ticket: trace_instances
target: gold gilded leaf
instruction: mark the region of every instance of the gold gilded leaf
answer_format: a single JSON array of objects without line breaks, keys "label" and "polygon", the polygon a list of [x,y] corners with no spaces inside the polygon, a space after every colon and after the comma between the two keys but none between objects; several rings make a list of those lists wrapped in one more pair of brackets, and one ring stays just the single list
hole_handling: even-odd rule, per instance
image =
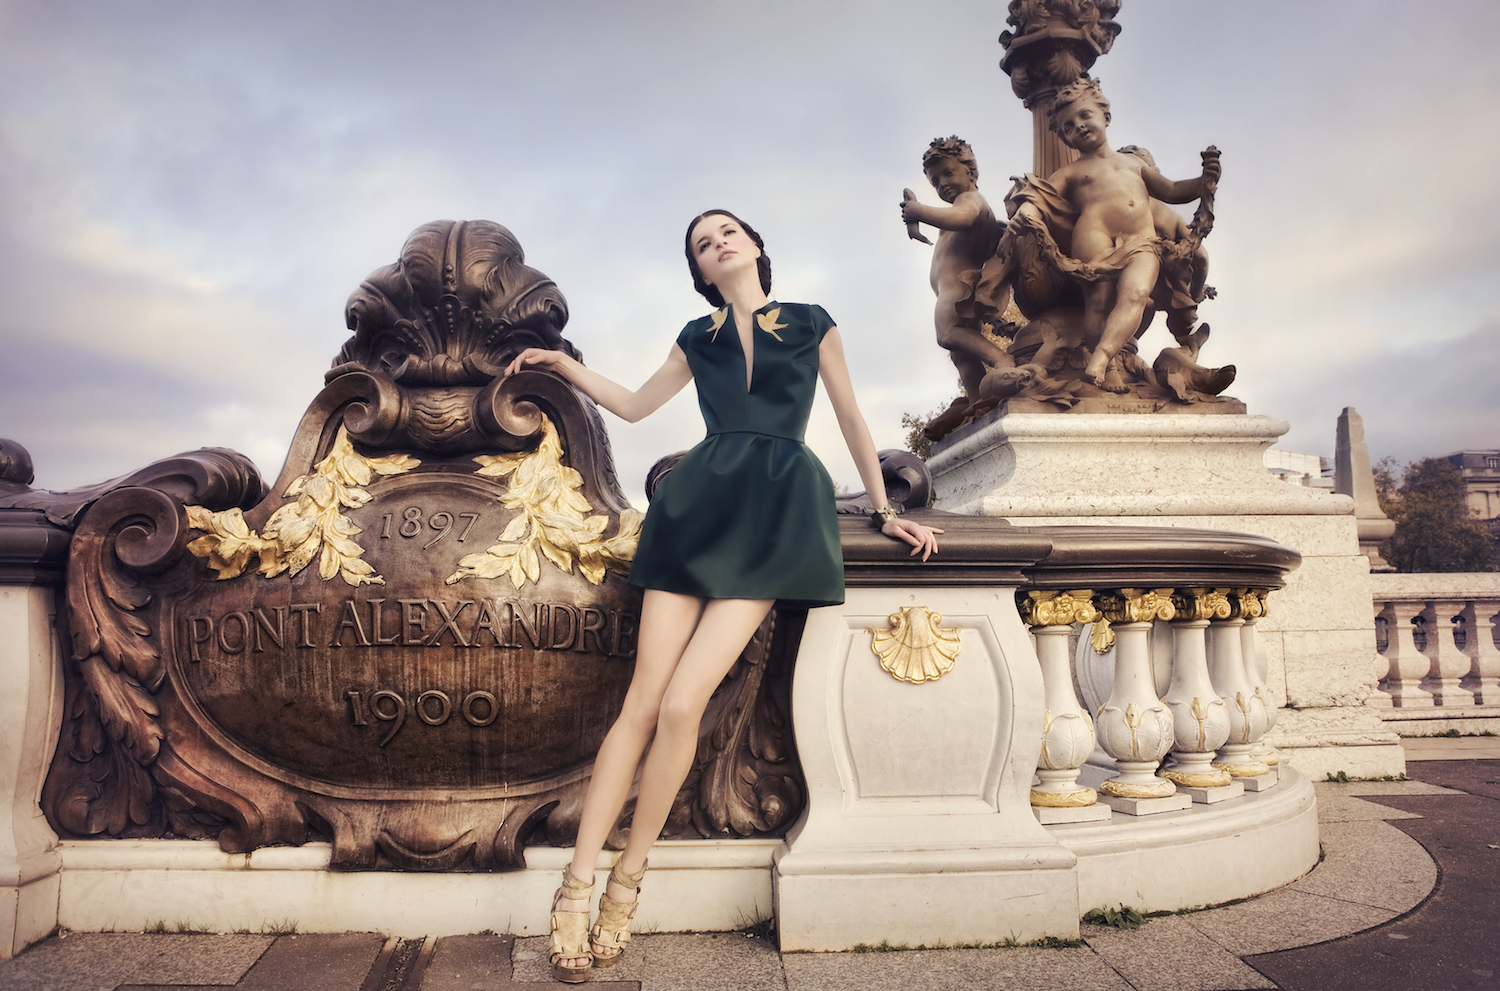
[{"label": "gold gilded leaf", "polygon": [[499,538],[502,542],[511,542],[519,540],[526,532],[530,523],[528,517],[523,513],[516,516],[509,522]]},{"label": "gold gilded leaf", "polygon": [[339,482],[351,486],[361,486],[369,484],[373,475],[369,461],[354,453],[351,448],[350,453],[337,457],[336,461],[331,455],[329,460],[333,460],[333,473]]},{"label": "gold gilded leaf", "polygon": [[286,559],[286,567],[289,573],[293,578],[310,564],[321,548],[321,538],[315,533],[312,537],[291,549]]},{"label": "gold gilded leaf", "polygon": [[458,570],[444,580],[451,585],[468,577],[493,578],[507,574],[516,588],[539,580],[541,556],[565,573],[571,573],[576,561],[581,575],[595,585],[603,580],[608,570],[627,572],[638,538],[642,515],[632,508],[621,512],[616,535],[607,542],[601,538],[611,518],[593,512],[593,507],[582,493],[583,477],[574,469],[562,463],[563,444],[554,424],[544,417],[542,436],[535,451],[520,457],[477,456],[474,460],[481,465],[477,473],[494,477],[511,474],[510,485],[498,501],[518,513],[509,520],[497,543],[481,555],[469,555],[460,561]]},{"label": "gold gilded leaf", "polygon": [[572,574],[572,554],[565,548],[561,547],[548,540],[545,533],[537,542],[543,554],[556,566],[565,573]]},{"label": "gold gilded leaf", "polygon": [[418,459],[406,454],[395,454],[372,459],[363,459],[367,465],[377,473],[384,476],[402,474],[418,467],[422,462]]},{"label": "gold gilded leaf", "polygon": [[321,508],[327,508],[334,505],[337,494],[334,485],[328,478],[321,475],[314,475],[308,479],[302,491]]},{"label": "gold gilded leaf", "polygon": [[515,469],[524,460],[524,456],[500,455],[502,456],[482,455],[473,459],[482,466],[476,473],[488,477],[502,477]]},{"label": "gold gilded leaf", "polygon": [[267,528],[267,536],[273,538],[282,550],[291,550],[314,538],[317,532],[319,521],[317,515],[310,515],[303,517],[292,517],[282,522],[279,527],[275,526],[278,522],[274,516]]},{"label": "gold gilded leaf", "polygon": [[322,579],[328,580],[338,575],[340,568],[339,556],[331,544],[324,544],[319,555],[319,574]]}]

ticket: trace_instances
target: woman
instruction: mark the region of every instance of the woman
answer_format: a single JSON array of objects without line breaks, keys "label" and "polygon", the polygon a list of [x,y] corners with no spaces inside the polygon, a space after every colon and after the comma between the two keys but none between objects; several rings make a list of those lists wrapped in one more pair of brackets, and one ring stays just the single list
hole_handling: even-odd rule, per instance
[{"label": "woman", "polygon": [[[586,981],[590,968],[616,964],[626,945],[648,852],[659,835],[696,753],[699,725],[711,695],[775,602],[816,607],[843,602],[842,564],[831,479],[802,441],[817,377],[821,377],[874,508],[871,517],[885,535],[907,542],[926,560],[936,549],[937,530],[897,517],[888,505],[872,439],[856,404],[838,331],[821,307],[770,302],[770,264],[759,235],[727,211],[714,210],[693,219],[684,245],[695,287],[719,310],[684,327],[663,366],[633,393],[558,351],[527,349],[506,370],[541,367],[560,374],[600,405],[631,423],[649,415],[695,378],[709,434],[660,484],[647,515],[629,581],[645,588],[634,674],[620,715],[601,745],[585,800],[574,855],[553,903],[551,957],[554,976],[565,982]],[[595,864],[645,754],[629,839],[609,877],[594,927],[587,927]]]}]

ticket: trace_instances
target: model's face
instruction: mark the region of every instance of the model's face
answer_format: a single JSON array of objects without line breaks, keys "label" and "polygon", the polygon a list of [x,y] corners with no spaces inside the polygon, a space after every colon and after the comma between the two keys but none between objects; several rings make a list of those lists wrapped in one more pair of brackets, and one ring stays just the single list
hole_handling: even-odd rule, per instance
[{"label": "model's face", "polygon": [[1086,153],[1094,150],[1104,143],[1106,122],[1103,112],[1092,100],[1084,99],[1067,105],[1057,110],[1057,130],[1064,143],[1077,150]]},{"label": "model's face", "polygon": [[964,165],[954,158],[944,157],[932,162],[927,169],[927,178],[944,202],[953,203],[959,195],[975,188],[975,182]]},{"label": "model's face", "polygon": [[761,254],[760,250],[738,222],[726,215],[714,214],[701,219],[693,229],[692,242],[694,258],[705,281],[712,285],[719,286],[727,273],[749,266],[753,268]]}]

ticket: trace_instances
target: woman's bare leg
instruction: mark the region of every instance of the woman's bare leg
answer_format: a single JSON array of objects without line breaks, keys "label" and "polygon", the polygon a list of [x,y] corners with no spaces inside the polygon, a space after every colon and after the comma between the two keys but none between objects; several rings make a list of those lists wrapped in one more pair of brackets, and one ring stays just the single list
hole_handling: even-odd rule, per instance
[{"label": "woman's bare leg", "polygon": [[[709,699],[773,605],[772,600],[709,600],[660,700],[655,733],[641,775],[641,782],[627,844],[618,861],[622,871],[634,873],[644,866],[651,847],[658,838],[695,757],[701,721]],[[616,902],[629,903],[637,898],[637,891],[609,883],[605,890]]]},{"label": "woman's bare leg", "polygon": [[[773,600],[710,599],[662,698],[655,736],[643,768],[629,839],[619,861],[623,870],[633,872],[643,867],[650,849],[664,827],[676,797],[696,755],[699,729],[708,701],[773,605]],[[610,896],[624,902],[634,895],[618,891]]]},{"label": "woman's bare leg", "polygon": [[[635,668],[622,710],[603,741],[588,785],[573,858],[568,869],[579,881],[592,882],[598,856],[623,807],[640,762],[655,733],[662,699],[704,610],[706,599],[649,589],[644,594]],[[590,906],[581,900],[565,899],[557,906],[564,911],[585,911]],[[580,966],[582,959],[570,958],[560,961],[566,966]]]}]

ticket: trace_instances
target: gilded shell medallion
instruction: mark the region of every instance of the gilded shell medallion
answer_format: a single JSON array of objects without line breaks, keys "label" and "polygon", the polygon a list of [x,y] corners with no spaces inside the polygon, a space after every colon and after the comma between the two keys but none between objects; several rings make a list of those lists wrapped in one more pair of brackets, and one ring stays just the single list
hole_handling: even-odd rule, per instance
[{"label": "gilded shell medallion", "polygon": [[896,679],[915,684],[937,679],[951,670],[961,649],[960,631],[955,628],[941,628],[942,615],[923,606],[909,606],[889,615],[890,631],[872,631],[872,649],[880,661],[881,667]]}]

